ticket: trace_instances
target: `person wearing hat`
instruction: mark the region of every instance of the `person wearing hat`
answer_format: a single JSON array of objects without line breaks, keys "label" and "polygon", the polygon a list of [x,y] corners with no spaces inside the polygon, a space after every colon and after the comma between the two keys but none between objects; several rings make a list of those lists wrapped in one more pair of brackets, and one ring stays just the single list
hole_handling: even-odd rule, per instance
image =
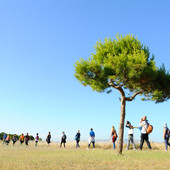
[{"label": "person wearing hat", "polygon": [[168,146],[170,146],[169,139],[169,128],[167,127],[167,123],[164,123],[163,137],[164,139],[165,146],[165,150],[168,151]]},{"label": "person wearing hat", "polygon": [[133,130],[134,128],[129,121],[126,122],[126,126],[128,129],[128,137],[127,150],[129,150],[130,141],[133,145],[133,150],[137,150],[136,149],[133,136],[134,131]]}]

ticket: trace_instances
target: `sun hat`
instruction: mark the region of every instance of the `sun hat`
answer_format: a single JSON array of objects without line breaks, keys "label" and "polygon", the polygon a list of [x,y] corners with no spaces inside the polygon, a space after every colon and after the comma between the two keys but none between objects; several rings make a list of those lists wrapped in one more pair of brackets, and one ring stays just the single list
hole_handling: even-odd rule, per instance
[{"label": "sun hat", "polygon": [[163,127],[164,126],[165,129],[167,127],[167,123],[164,123]]}]

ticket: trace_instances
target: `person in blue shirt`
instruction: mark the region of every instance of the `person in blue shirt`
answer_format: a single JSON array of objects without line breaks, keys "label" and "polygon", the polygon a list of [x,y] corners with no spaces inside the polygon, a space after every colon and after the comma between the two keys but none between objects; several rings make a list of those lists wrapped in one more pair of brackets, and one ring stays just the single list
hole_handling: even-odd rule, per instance
[{"label": "person in blue shirt", "polygon": [[94,134],[92,127],[91,130],[89,134],[89,144],[87,149],[89,149],[89,148],[92,142],[93,146],[93,150],[95,147],[95,132]]},{"label": "person in blue shirt", "polygon": [[80,143],[80,139],[81,133],[80,135],[80,130],[79,129],[76,135],[75,134],[76,145],[76,149],[77,147],[80,148],[79,141]]},{"label": "person in blue shirt", "polygon": [[5,143],[7,136],[7,134],[5,132],[3,135],[3,145]]}]

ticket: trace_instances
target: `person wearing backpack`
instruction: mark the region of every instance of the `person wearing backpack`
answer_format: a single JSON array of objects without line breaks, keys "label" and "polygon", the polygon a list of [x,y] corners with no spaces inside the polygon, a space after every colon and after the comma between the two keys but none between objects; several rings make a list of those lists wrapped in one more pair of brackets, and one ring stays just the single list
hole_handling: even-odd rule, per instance
[{"label": "person wearing backpack", "polygon": [[28,145],[29,140],[29,136],[27,132],[25,138],[25,145]]},{"label": "person wearing backpack", "polygon": [[169,128],[167,127],[167,123],[164,123],[164,125],[163,135],[165,146],[165,150],[168,151],[168,146],[170,146],[169,140],[170,132]]},{"label": "person wearing backpack", "polygon": [[133,130],[134,128],[129,121],[126,122],[126,126],[128,129],[128,137],[127,150],[129,150],[129,147],[130,141],[133,145],[133,150],[137,150],[136,149],[134,141],[133,136],[134,131]]},{"label": "person wearing backpack", "polygon": [[62,132],[61,138],[60,149],[63,143],[64,147],[65,149],[65,145],[67,137],[64,132]]},{"label": "person wearing backpack", "polygon": [[36,147],[39,140],[39,134],[37,132],[35,139],[35,145]]},{"label": "person wearing backpack", "polygon": [[48,147],[51,142],[51,133],[49,132],[47,136],[46,141],[48,145]]},{"label": "person wearing backpack", "polygon": [[80,149],[79,141],[80,143],[80,139],[81,133],[80,135],[80,130],[78,130],[77,134],[75,136],[76,144],[76,148],[79,147]]},{"label": "person wearing backpack", "polygon": [[112,141],[113,145],[113,149],[116,149],[115,143],[117,138],[117,134],[114,126],[112,126],[110,138]]},{"label": "person wearing backpack", "polygon": [[15,144],[18,139],[18,138],[15,133],[12,140],[13,141],[13,145],[15,145]]},{"label": "person wearing backpack", "polygon": [[141,127],[141,135],[140,146],[140,150],[142,150],[143,144],[145,140],[149,149],[152,149],[150,144],[148,135],[147,130],[149,124],[146,116],[143,116],[143,117],[140,122],[139,127]]}]

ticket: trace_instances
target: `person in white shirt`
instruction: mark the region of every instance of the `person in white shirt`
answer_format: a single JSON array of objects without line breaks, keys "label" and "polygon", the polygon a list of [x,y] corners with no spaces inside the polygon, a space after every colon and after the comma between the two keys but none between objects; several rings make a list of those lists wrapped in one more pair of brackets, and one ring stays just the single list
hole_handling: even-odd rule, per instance
[{"label": "person in white shirt", "polygon": [[89,134],[89,141],[88,148],[87,148],[88,150],[92,142],[93,146],[93,150],[95,147],[95,134],[93,130],[93,128],[89,129],[91,130]]},{"label": "person in white shirt", "polygon": [[128,131],[128,137],[127,150],[129,150],[130,141],[133,145],[133,150],[137,150],[136,149],[133,137],[133,130],[134,128],[128,120],[126,123],[126,127],[129,128]]},{"label": "person in white shirt", "polygon": [[140,149],[142,150],[143,145],[144,141],[145,140],[147,144],[149,149],[152,149],[150,144],[148,135],[147,130],[149,124],[146,116],[143,116],[143,117],[140,122],[139,127],[143,128],[141,130],[141,134]]},{"label": "person in white shirt", "polygon": [[39,140],[39,134],[37,132],[35,139],[35,145],[36,147]]}]

